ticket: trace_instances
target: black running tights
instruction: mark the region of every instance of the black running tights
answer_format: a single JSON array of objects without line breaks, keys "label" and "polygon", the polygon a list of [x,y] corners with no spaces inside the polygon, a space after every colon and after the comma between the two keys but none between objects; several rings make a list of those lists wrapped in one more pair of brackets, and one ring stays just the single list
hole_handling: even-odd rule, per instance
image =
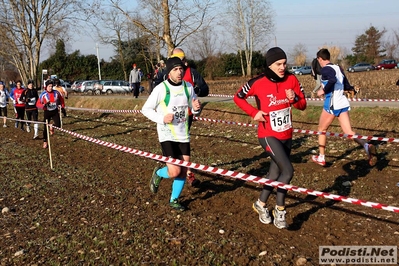
[{"label": "black running tights", "polygon": [[[294,170],[290,158],[292,140],[279,140],[274,137],[267,137],[265,138],[259,138],[259,142],[266,152],[272,159],[270,165],[269,171],[266,177],[267,179],[274,180],[287,184],[292,180]],[[287,190],[281,188],[277,188],[276,199],[276,204],[279,206],[285,206],[285,197],[287,193]],[[270,195],[274,188],[270,186],[265,185],[259,197],[260,201],[264,202],[266,203]]]}]

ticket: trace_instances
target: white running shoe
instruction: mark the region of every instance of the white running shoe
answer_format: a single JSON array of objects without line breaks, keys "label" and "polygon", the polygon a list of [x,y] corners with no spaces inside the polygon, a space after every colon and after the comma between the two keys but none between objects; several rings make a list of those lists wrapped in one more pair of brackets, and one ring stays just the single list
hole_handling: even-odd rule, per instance
[{"label": "white running shoe", "polygon": [[270,224],[272,222],[271,217],[267,208],[262,206],[258,204],[258,201],[256,201],[252,206],[255,212],[257,212],[259,215],[259,219],[262,223],[266,224]]}]

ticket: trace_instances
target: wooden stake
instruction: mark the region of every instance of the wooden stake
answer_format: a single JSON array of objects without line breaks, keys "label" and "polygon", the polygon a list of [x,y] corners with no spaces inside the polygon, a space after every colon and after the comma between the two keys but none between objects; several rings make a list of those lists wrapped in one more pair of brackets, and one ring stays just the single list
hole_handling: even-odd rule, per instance
[{"label": "wooden stake", "polygon": [[53,170],[52,157],[51,151],[50,138],[50,131],[48,121],[46,118],[46,125],[45,125],[47,129],[47,140],[49,153],[50,165],[51,170]]}]

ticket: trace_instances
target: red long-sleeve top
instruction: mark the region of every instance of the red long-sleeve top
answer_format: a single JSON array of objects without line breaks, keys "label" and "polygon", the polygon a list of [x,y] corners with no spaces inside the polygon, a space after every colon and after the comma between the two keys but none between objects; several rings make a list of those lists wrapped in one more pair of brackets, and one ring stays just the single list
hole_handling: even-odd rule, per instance
[{"label": "red long-sleeve top", "polygon": [[[292,124],[292,114],[291,105],[300,110],[304,110],[306,107],[306,100],[301,85],[295,76],[291,74],[287,74],[283,80],[275,82],[269,79],[264,75],[261,75],[250,80],[240,88],[234,96],[234,101],[236,105],[253,118],[260,110],[267,113],[264,117],[267,122],[259,122],[258,127],[258,138],[268,137],[272,136],[278,139],[283,140],[291,139],[293,131]],[[291,101],[287,99],[286,92],[287,89],[292,89],[295,93],[295,99]],[[256,106],[250,104],[246,99],[251,96],[255,96]]]}]

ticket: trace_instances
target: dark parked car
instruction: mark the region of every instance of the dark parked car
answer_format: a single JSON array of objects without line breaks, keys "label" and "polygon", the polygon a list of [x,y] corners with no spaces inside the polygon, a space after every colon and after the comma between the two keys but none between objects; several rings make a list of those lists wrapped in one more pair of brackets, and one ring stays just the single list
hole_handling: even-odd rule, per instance
[{"label": "dark parked car", "polygon": [[368,63],[358,63],[354,65],[349,67],[347,70],[350,72],[354,72],[367,71],[373,70],[375,69],[374,66]]},{"label": "dark parked car", "polygon": [[375,68],[377,70],[391,69],[398,68],[396,60],[392,59],[384,59],[386,60],[382,60]]}]

